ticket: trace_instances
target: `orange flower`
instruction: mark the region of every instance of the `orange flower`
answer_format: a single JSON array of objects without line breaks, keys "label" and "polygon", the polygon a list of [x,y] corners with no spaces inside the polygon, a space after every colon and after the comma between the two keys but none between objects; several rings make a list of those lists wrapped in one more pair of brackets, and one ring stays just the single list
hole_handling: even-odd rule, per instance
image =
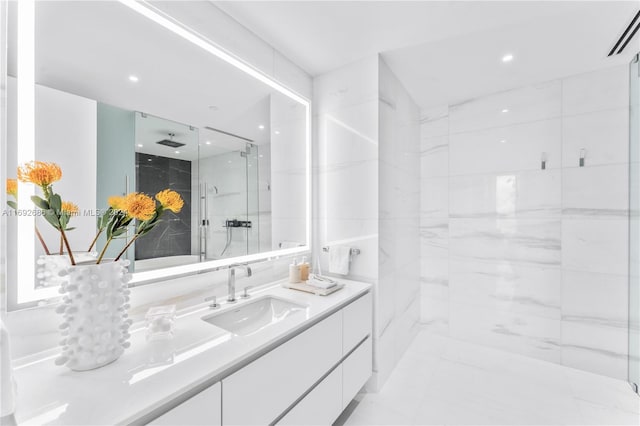
[{"label": "orange flower", "polygon": [[77,205],[73,203],[65,201],[63,201],[61,207],[61,211],[70,215],[77,215],[79,211],[79,209]]},{"label": "orange flower", "polygon": [[181,194],[169,189],[158,192],[155,197],[160,203],[165,210],[170,210],[175,213],[179,213],[184,205],[184,201],[180,195]]},{"label": "orange flower", "polygon": [[17,199],[18,184],[16,179],[7,179],[6,182],[6,193],[10,195]]},{"label": "orange flower", "polygon": [[108,202],[109,206],[115,210],[125,210],[125,197],[119,196],[112,196],[108,198]]},{"label": "orange flower", "polygon": [[24,183],[32,183],[42,187],[47,187],[53,183],[61,179],[62,175],[61,169],[57,164],[38,161],[33,161],[18,167],[17,174],[18,180]]},{"label": "orange flower", "polygon": [[125,198],[125,207],[124,209],[130,217],[143,221],[145,221],[153,218],[156,210],[156,204],[152,198],[145,194],[135,192],[127,195]]}]

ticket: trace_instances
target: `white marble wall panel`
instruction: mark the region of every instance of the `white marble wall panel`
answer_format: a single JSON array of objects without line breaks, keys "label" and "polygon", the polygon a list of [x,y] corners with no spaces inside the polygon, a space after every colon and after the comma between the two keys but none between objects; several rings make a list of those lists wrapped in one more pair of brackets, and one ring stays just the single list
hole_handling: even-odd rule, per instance
[{"label": "white marble wall panel", "polygon": [[618,164],[613,165],[565,168],[562,172],[562,206],[563,218],[610,219],[627,219],[629,207],[628,164]]},{"label": "white marble wall panel", "polygon": [[[561,212],[561,172],[558,168],[549,170],[522,171],[511,173],[455,176],[449,177],[449,212],[451,217],[458,218],[507,217],[559,217]],[[431,187],[424,187],[429,192]]]},{"label": "white marble wall panel", "polygon": [[449,247],[450,257],[473,260],[494,261],[506,261],[529,265],[551,267],[559,267],[561,260],[560,231],[561,221],[557,219],[467,219],[451,218],[449,226],[450,243]]},{"label": "white marble wall panel", "polygon": [[[421,320],[429,329],[463,339],[623,379],[626,360],[628,197],[628,72],[625,66],[609,69],[475,99],[456,106],[423,111],[422,140],[421,245]],[[582,148],[586,149],[586,167],[577,167]],[[541,152],[547,153],[546,171],[540,168]]]},{"label": "white marble wall panel", "polygon": [[420,210],[421,218],[446,218],[449,213],[449,176],[441,177],[422,179],[420,195]]},{"label": "white marble wall panel", "polygon": [[[471,132],[449,135],[449,164],[451,176],[474,174],[531,170],[540,170],[542,153],[546,153],[547,162],[546,169],[561,168],[561,121],[558,117],[553,119],[519,124],[507,127],[500,127]],[[452,113],[451,120],[456,115]]]},{"label": "white marble wall panel", "polygon": [[563,121],[562,158],[563,167],[578,167],[582,149],[586,150],[585,161],[586,166],[609,164],[623,164],[628,161],[629,153],[629,107],[620,107],[614,109],[599,111],[564,117]]},{"label": "white marble wall panel", "polygon": [[551,82],[512,90],[470,100],[466,102],[452,106],[450,110],[449,126],[451,134],[491,128],[511,126],[520,123],[527,123],[555,118],[561,116],[561,85],[559,81]]},{"label": "white marble wall panel", "polygon": [[629,72],[627,66],[618,66],[607,69],[573,76],[562,80],[562,105],[563,115],[567,116],[619,108],[628,108],[629,102]]},{"label": "white marble wall panel", "polygon": [[423,178],[448,176],[449,172],[449,158],[448,135],[436,136],[422,139],[421,149],[420,153],[422,176]]},{"label": "white marble wall panel", "polygon": [[569,219],[562,222],[562,268],[571,270],[620,275],[626,275],[628,270],[628,221],[624,219],[614,220],[582,219]]},{"label": "white marble wall panel", "polygon": [[561,314],[562,286],[561,287],[562,274],[560,268],[554,267],[523,265],[507,261],[493,262],[474,261],[466,259],[452,259],[450,263],[449,284],[449,293],[452,300],[462,303],[494,310],[507,311],[524,315],[531,315],[551,319],[560,320]]}]

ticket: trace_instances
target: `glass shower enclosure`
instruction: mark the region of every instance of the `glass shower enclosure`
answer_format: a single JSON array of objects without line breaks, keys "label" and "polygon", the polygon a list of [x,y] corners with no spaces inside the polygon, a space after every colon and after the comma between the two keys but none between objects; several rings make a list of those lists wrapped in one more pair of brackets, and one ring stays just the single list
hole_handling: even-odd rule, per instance
[{"label": "glass shower enclosure", "polygon": [[637,394],[640,383],[640,53],[632,61],[630,65],[630,137],[629,202],[630,219],[629,226],[630,235],[629,260],[629,357],[628,379]]}]

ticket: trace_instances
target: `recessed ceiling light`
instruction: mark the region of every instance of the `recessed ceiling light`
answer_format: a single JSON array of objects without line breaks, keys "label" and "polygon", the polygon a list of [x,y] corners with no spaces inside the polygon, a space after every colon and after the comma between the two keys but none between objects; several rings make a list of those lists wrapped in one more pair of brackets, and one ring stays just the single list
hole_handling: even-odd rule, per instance
[{"label": "recessed ceiling light", "polygon": [[206,141],[206,143],[205,141],[206,145],[211,145],[211,141]]},{"label": "recessed ceiling light", "polygon": [[233,162],[230,160],[228,160],[228,163],[230,164]]},{"label": "recessed ceiling light", "polygon": [[150,162],[153,160],[150,158],[146,160],[149,162]]},{"label": "recessed ceiling light", "polygon": [[173,152],[175,152],[175,154],[180,154],[180,152],[181,151],[177,150]]},{"label": "recessed ceiling light", "polygon": [[142,148],[143,146],[143,144],[137,144],[137,147]]},{"label": "recessed ceiling light", "polygon": [[500,112],[504,113],[508,113],[509,111],[509,109],[505,109],[507,108],[501,110],[503,111]]},{"label": "recessed ceiling light", "polygon": [[499,141],[504,144],[505,143],[508,141],[506,139],[503,139]]},{"label": "recessed ceiling light", "polygon": [[276,130],[274,133],[277,135],[281,134],[280,133],[280,131]]},{"label": "recessed ceiling light", "polygon": [[131,75],[128,77],[129,81],[130,81],[135,83],[139,81],[139,78],[138,77],[134,75]]},{"label": "recessed ceiling light", "polygon": [[261,130],[264,130],[265,126],[261,124],[257,127]]},{"label": "recessed ceiling light", "polygon": [[515,57],[511,54],[505,54],[502,58],[502,62],[506,63],[511,62],[514,58]]},{"label": "recessed ceiling light", "polygon": [[258,156],[261,158],[263,158],[263,155],[261,154]]}]

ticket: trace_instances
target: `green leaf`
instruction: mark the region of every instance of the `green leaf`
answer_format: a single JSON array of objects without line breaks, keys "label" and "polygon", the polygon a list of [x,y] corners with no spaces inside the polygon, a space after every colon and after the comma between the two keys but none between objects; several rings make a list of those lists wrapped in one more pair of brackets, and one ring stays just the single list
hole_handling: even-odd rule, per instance
[{"label": "green leaf", "polygon": [[8,206],[15,210],[19,209],[18,208],[17,203],[14,201],[7,201]]},{"label": "green leaf", "polygon": [[53,212],[54,211],[50,209],[45,211],[45,213],[43,217],[55,228],[59,230],[60,228],[60,224],[57,215]]},{"label": "green leaf", "polygon": [[57,212],[61,211],[62,206],[62,202],[61,197],[57,194],[51,194],[51,196],[49,200],[50,208]]},{"label": "green leaf", "polygon": [[31,196],[31,199],[36,206],[44,210],[49,210],[50,208],[49,204],[45,200],[38,196],[34,195],[35,196]]}]

